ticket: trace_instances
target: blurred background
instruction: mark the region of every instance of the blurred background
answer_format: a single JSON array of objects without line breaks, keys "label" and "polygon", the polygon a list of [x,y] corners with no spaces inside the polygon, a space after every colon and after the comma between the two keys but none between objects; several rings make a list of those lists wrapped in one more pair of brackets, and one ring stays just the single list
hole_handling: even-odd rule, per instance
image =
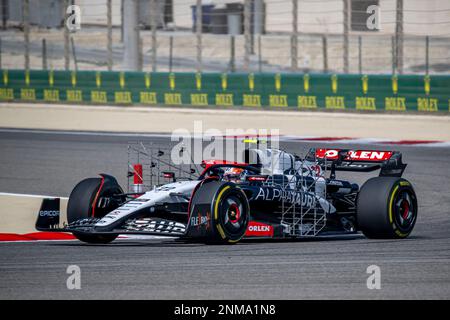
[{"label": "blurred background", "polygon": [[[277,72],[446,74],[450,71],[450,0],[208,0],[0,0],[0,69],[122,70],[212,72]],[[76,12],[70,5],[80,6],[79,29],[72,33],[66,26],[67,18]],[[379,28],[369,28],[367,21],[375,16]],[[378,6],[378,11],[368,11],[369,6]]]}]

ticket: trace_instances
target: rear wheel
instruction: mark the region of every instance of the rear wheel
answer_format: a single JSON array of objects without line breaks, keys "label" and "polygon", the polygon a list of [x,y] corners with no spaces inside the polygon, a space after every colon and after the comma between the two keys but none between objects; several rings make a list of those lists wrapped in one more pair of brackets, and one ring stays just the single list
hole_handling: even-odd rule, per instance
[{"label": "rear wheel", "polygon": [[[124,193],[115,178],[106,175],[99,178],[88,178],[83,180],[77,184],[70,194],[67,209],[67,219],[69,224],[82,219],[91,218],[102,218],[104,215],[118,207],[120,202],[115,201],[111,196]],[[74,236],[81,241],[89,243],[100,243],[102,244],[111,242],[118,236],[117,234],[97,235],[75,232],[74,231]],[[99,201],[103,201],[103,205],[99,206]]]},{"label": "rear wheel", "polygon": [[418,210],[417,199],[415,192],[410,182],[404,179],[395,177],[375,177],[367,181],[362,187],[359,193],[357,203],[357,218],[359,229],[369,238],[387,238],[391,239],[400,238],[405,238],[410,234],[414,227],[417,217]]}]

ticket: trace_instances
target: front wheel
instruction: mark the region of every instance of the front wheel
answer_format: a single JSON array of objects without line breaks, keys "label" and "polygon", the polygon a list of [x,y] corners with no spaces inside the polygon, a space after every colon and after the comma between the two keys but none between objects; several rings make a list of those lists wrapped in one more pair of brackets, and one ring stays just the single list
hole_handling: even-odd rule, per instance
[{"label": "front wheel", "polygon": [[402,178],[392,177],[376,177],[368,180],[362,187],[358,195],[357,204],[357,222],[360,230],[369,238],[379,238],[392,239],[405,238],[409,236],[413,229],[417,218],[418,209],[417,198],[414,190],[410,182]]},{"label": "front wheel", "polygon": [[[125,200],[112,196],[123,194],[123,191],[114,177],[105,174],[98,178],[88,178],[83,180],[76,185],[70,194],[67,209],[67,219],[69,224],[82,219],[93,218],[101,218],[106,214],[110,212],[119,206],[120,202]],[[79,240],[87,243],[100,244],[108,243],[116,239],[117,234],[113,234],[99,235],[74,232],[73,235]],[[100,207],[99,203],[100,201],[104,202]]]}]

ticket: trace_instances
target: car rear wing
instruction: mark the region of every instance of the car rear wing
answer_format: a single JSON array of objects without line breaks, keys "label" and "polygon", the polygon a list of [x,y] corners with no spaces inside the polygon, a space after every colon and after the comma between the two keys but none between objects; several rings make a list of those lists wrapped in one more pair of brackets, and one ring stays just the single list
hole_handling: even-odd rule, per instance
[{"label": "car rear wing", "polygon": [[311,149],[304,160],[315,161],[324,166],[334,174],[334,171],[372,172],[381,168],[379,176],[388,176],[401,177],[407,165],[402,162],[402,153],[395,151],[365,150],[335,149],[327,149],[320,148],[316,149]]}]

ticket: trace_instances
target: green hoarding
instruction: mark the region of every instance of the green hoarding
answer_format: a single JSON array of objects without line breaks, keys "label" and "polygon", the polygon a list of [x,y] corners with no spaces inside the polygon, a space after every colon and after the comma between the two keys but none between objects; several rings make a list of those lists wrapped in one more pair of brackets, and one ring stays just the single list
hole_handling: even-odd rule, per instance
[{"label": "green hoarding", "polygon": [[450,76],[440,75],[427,76],[419,75],[352,75],[330,74],[252,74],[234,73],[230,74],[210,73],[166,73],[120,72],[17,70],[1,70],[0,101],[30,101],[72,103],[107,104],[127,105],[131,104],[156,105],[239,106],[268,108],[311,109],[387,110],[392,111],[450,112]]}]

